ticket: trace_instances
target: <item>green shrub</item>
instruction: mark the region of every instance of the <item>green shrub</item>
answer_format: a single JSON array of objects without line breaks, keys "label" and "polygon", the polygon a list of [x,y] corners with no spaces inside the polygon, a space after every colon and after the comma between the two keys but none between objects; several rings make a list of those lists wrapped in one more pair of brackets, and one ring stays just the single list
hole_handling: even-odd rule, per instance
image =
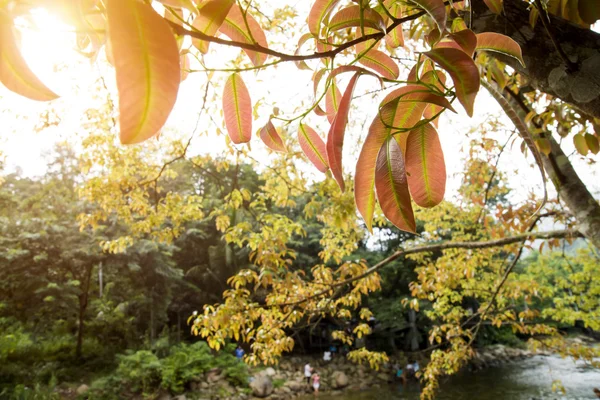
[{"label": "green shrub", "polygon": [[184,390],[184,386],[194,378],[211,369],[214,363],[212,355],[209,348],[205,342],[197,342],[192,345],[182,344],[178,345],[171,349],[171,352],[168,357],[162,360],[163,369],[162,374],[162,387],[176,393],[180,393]]},{"label": "green shrub", "polygon": [[151,352],[146,350],[141,350],[131,354],[118,356],[119,361],[119,365],[116,371],[117,377],[134,392],[141,392],[146,393],[154,390],[158,387],[161,380],[162,369],[162,365],[158,357]]}]

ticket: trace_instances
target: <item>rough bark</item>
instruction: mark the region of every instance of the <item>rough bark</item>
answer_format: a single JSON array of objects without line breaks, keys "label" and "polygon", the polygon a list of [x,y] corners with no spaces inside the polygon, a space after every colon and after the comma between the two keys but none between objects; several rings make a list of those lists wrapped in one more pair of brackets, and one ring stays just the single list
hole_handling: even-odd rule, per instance
[{"label": "rough bark", "polygon": [[578,26],[558,17],[550,16],[553,34],[572,63],[572,67],[567,66],[552,42],[548,33],[539,21],[533,29],[530,25],[528,4],[522,0],[504,0],[504,13],[501,17],[492,13],[482,0],[473,0],[473,10],[472,29],[476,32],[495,32],[507,35],[519,43],[522,49],[526,67],[524,68],[515,60],[509,57],[498,57],[519,72],[529,78],[531,85],[535,88],[558,98],[575,106],[588,115],[600,118],[600,48],[600,34]]}]

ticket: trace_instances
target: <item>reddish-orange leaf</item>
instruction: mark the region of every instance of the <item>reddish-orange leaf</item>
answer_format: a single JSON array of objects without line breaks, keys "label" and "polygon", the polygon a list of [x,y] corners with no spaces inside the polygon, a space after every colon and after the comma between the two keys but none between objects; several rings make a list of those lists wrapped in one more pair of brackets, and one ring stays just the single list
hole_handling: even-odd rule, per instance
[{"label": "reddish-orange leaf", "polygon": [[342,158],[342,154],[345,130],[348,120],[348,116],[353,93],[357,80],[361,72],[357,72],[350,80],[339,105],[338,111],[328,133],[326,146],[328,162],[333,175],[342,191],[345,190],[343,175]]},{"label": "reddish-orange leaf", "polygon": [[[387,33],[385,37],[386,44],[391,48],[403,47],[404,45],[403,26],[400,24]],[[397,18],[402,18],[402,9],[399,4],[394,2],[389,6],[388,10],[393,17]]]},{"label": "reddish-orange leaf", "polygon": [[[254,17],[248,12],[245,19],[238,5],[234,4],[231,8],[219,30],[219,31],[227,36],[234,41],[242,42],[250,44],[258,44],[266,49],[268,45],[264,31]],[[247,49],[243,49],[250,59],[255,67],[264,64],[267,57],[266,54]],[[246,22],[250,30],[247,29]]]},{"label": "reddish-orange leaf", "polygon": [[329,123],[333,123],[336,114],[339,108],[339,104],[341,100],[342,96],[340,91],[336,84],[335,79],[331,79],[331,81],[326,93],[325,99],[326,101],[326,107],[325,109]]},{"label": "reddish-orange leaf", "polygon": [[518,43],[508,36],[491,32],[486,32],[484,33],[477,34],[477,43],[476,50],[481,50],[492,51],[516,58],[525,67],[521,49]]},{"label": "reddish-orange leaf", "polygon": [[392,125],[396,118],[396,114],[398,107],[398,101],[393,101],[386,104],[382,107],[370,126],[368,134],[364,142],[357,162],[355,176],[355,201],[358,209],[364,220],[368,230],[372,233],[372,223],[375,206],[375,174],[377,158],[380,149],[386,140],[390,135],[391,130],[388,126]]},{"label": "reddish-orange leaf", "polygon": [[[299,53],[300,49],[304,43],[308,40],[313,38],[313,35],[310,33],[306,33],[299,38],[296,50],[294,54],[296,55]],[[311,69],[304,60],[299,60],[301,61],[295,61],[296,66],[300,69],[303,70],[311,70]]]},{"label": "reddish-orange leaf", "polygon": [[483,0],[484,2],[493,13],[500,15],[502,12],[503,0]]},{"label": "reddish-orange leaf", "polygon": [[108,31],[116,73],[117,87],[119,95],[120,127],[120,139],[123,144],[131,144],[141,142],[155,135],[165,123],[176,101],[180,80],[180,69],[179,52],[175,38],[168,23],[154,11],[150,5],[133,0],[106,0]]},{"label": "reddish-orange leaf", "polygon": [[401,230],[413,233],[416,233],[416,225],[411,203],[403,153],[396,140],[390,137],[385,142],[378,153],[376,165],[375,180],[376,193],[383,213],[389,221]]},{"label": "reddish-orange leaf", "polygon": [[415,4],[424,10],[433,18],[437,25],[440,32],[446,32],[446,24],[447,16],[445,8],[444,0],[409,0],[410,2]]},{"label": "reddish-orange leaf", "polygon": [[178,8],[180,9],[184,8],[194,13],[197,12],[197,8],[194,3],[193,0],[158,0],[158,1],[166,6],[174,8]]},{"label": "reddish-orange leaf", "polygon": [[[431,84],[436,86],[440,91],[444,91],[444,86],[446,82],[446,75],[439,70],[432,70],[424,74],[421,78],[423,82]],[[423,116],[428,119],[436,118],[431,121],[437,128],[439,120],[439,116],[435,117],[437,115],[443,110],[443,107],[438,105],[432,104],[428,104],[424,109]]]},{"label": "reddish-orange leaf", "polygon": [[42,101],[48,101],[58,98],[58,95],[45,86],[30,69],[23,58],[17,46],[12,20],[3,13],[0,13],[0,82],[8,89],[15,93],[33,100]]},{"label": "reddish-orange leaf", "polygon": [[[191,25],[197,30],[209,36],[214,36],[222,25],[235,2],[234,0],[210,0],[201,4],[198,14]],[[194,38],[192,40],[192,44],[203,53],[207,53],[209,46],[209,42]]]},{"label": "reddish-orange leaf", "polygon": [[479,90],[480,84],[480,78],[478,69],[472,58],[462,51],[454,48],[439,48],[423,53],[438,64],[449,73],[453,80],[457,97],[467,112],[468,116],[473,116],[473,109],[475,98]]},{"label": "reddish-orange leaf", "polygon": [[260,137],[267,147],[275,151],[282,152],[287,152],[286,146],[283,141],[270,119],[267,124],[260,130]]},{"label": "reddish-orange leaf", "polygon": [[350,27],[361,27],[361,18],[363,28],[373,28],[379,31],[383,30],[385,28],[385,24],[380,14],[373,10],[368,8],[363,8],[363,13],[361,17],[361,7],[353,5],[342,9],[333,16],[327,25],[328,30],[331,32]]},{"label": "reddish-orange leaf", "polygon": [[309,30],[315,37],[319,37],[320,30],[321,24],[326,17],[339,2],[339,0],[316,0],[311,9],[309,15],[308,20],[308,24]]},{"label": "reddish-orange leaf", "polygon": [[432,207],[440,203],[443,199],[445,191],[446,181],[446,172],[444,158],[438,135],[436,129],[430,124],[426,124],[413,130],[409,133],[406,146],[406,168],[410,192],[417,205],[424,207]]},{"label": "reddish-orange leaf", "polygon": [[298,132],[298,137],[300,146],[304,153],[315,167],[320,171],[324,173],[329,169],[326,151],[326,146],[322,138],[310,127],[304,124],[300,124]]},{"label": "reddish-orange leaf", "polygon": [[[455,112],[450,102],[444,97],[432,92],[432,90],[423,85],[408,85],[394,90],[386,95],[386,96],[382,102],[384,104],[397,98],[401,102],[419,102],[432,104],[449,109],[454,112]],[[432,83],[431,81],[426,83]]]},{"label": "reddish-orange leaf", "polygon": [[180,81],[183,81],[188,77],[189,73],[190,66],[189,55],[187,52],[180,54]]},{"label": "reddish-orange leaf", "polygon": [[363,65],[374,70],[375,71],[385,78],[393,80],[397,78],[399,74],[399,69],[397,64],[386,54],[378,50],[372,49],[361,55],[358,61]]},{"label": "reddish-orange leaf", "polygon": [[477,37],[474,32],[469,29],[465,29],[454,33],[452,33],[449,35],[461,48],[467,54],[472,57],[476,48],[477,44]]},{"label": "reddish-orange leaf", "polygon": [[228,134],[233,143],[237,144],[249,142],[251,138],[252,128],[252,108],[250,95],[246,86],[239,74],[234,73],[227,80],[224,88],[223,99],[223,108],[226,126]]}]

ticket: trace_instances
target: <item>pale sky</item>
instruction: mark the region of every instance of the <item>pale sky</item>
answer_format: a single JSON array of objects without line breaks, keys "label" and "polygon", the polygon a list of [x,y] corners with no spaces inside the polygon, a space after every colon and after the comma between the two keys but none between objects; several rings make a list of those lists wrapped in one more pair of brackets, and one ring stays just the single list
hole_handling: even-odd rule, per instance
[{"label": "pale sky", "polygon": [[[49,103],[35,102],[11,93],[0,85],[0,107],[2,118],[0,137],[0,147],[6,158],[8,171],[18,167],[29,176],[44,174],[45,168],[42,154],[51,148],[55,142],[71,138],[77,131],[79,119],[84,111],[96,103],[85,91],[102,74],[110,90],[114,90],[114,72],[103,60],[103,53],[95,64],[72,51],[71,35],[57,22],[42,14],[39,18],[41,31],[31,30],[24,31],[22,40],[24,56],[35,73],[62,98]],[[254,133],[265,124],[274,104],[287,116],[297,115],[302,101],[312,98],[311,71],[299,71],[293,63],[283,63],[274,68],[242,74],[254,100],[263,96],[269,103],[259,107],[259,119],[253,122]],[[499,114],[502,110],[482,87],[476,102],[474,118],[469,118],[457,103],[458,115],[447,111],[442,116],[439,131],[447,165],[448,181],[447,200],[456,194],[461,178],[456,176],[462,169],[462,149],[466,148],[470,139],[465,135],[470,131],[476,131],[491,113]],[[360,144],[365,137],[369,124],[377,112],[378,102],[371,97],[360,95],[374,88],[374,79],[362,77],[356,90],[345,143],[344,164],[345,171],[353,174]],[[200,107],[207,77],[202,73],[192,73],[181,86],[177,104],[165,128],[165,135],[182,135],[187,137],[196,124],[197,112]],[[504,152],[499,168],[510,176],[510,185],[514,190],[515,200],[523,199],[531,189],[541,194],[541,178],[538,170],[530,166],[532,158],[525,160],[519,149],[520,140]],[[208,136],[195,138],[190,149],[192,154],[219,154],[224,149],[225,137],[216,135],[217,126],[206,117],[200,120],[200,131],[208,131]],[[596,196],[600,197],[599,168],[590,166],[578,155],[572,155],[571,159],[584,181]],[[38,133],[33,131],[41,114],[52,108],[69,112],[60,112],[61,124]],[[207,58],[207,65],[216,68],[228,67],[227,61],[236,57],[238,50],[218,46],[218,53]],[[313,115],[303,122],[315,127],[324,138],[329,126],[325,118]],[[254,134],[251,144],[253,156],[257,159],[268,157],[264,144]],[[569,137],[563,144],[563,149],[568,155],[574,152],[572,141]],[[321,175],[309,165],[300,167],[313,172],[315,179],[321,179]],[[295,41],[284,44],[287,52],[293,52]],[[503,131],[497,134],[499,142],[504,143],[507,137]],[[222,116],[212,113],[212,119],[222,125]],[[298,123],[290,125],[290,132],[295,137]],[[214,78],[223,79],[228,73],[217,73]],[[307,10],[298,10],[299,15],[306,15]],[[346,77],[341,83],[341,90],[345,85]],[[221,102],[220,92],[216,102]],[[304,8],[307,2],[300,2]]]}]

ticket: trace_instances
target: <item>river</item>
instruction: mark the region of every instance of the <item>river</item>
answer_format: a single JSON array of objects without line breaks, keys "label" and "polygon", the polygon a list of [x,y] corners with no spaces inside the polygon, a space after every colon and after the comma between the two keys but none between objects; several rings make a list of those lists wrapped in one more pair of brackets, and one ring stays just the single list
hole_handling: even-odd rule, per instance
[{"label": "river", "polygon": [[[450,377],[444,378],[440,386],[440,390],[436,398],[440,400],[535,400],[567,400],[598,399],[593,391],[594,386],[600,388],[600,370],[588,366],[582,362],[575,363],[570,359],[563,359],[557,356],[536,356],[524,360],[507,363],[501,366],[488,368],[477,372],[466,372]],[[334,396],[321,394],[318,400],[385,400],[400,399],[415,400],[419,399],[419,388],[417,384],[409,385],[405,388],[401,385],[390,385],[374,390],[347,392],[340,396]],[[553,380],[560,380],[566,390],[566,394],[558,393],[552,393],[551,389]]]}]

